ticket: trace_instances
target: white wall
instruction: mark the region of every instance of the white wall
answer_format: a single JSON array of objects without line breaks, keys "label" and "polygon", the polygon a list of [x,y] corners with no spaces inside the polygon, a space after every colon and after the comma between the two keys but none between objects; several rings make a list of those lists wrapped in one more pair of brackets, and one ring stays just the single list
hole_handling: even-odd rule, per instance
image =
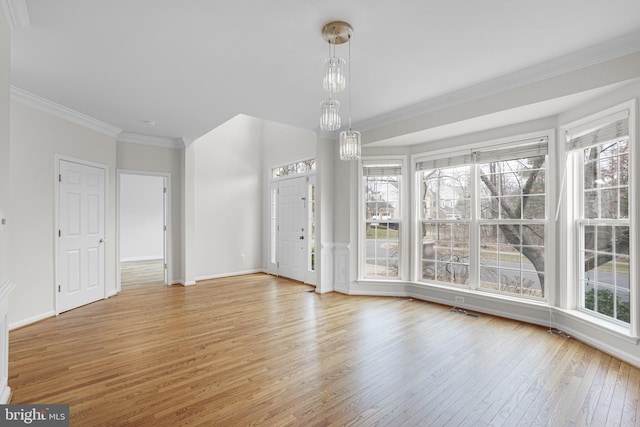
[{"label": "white wall", "polygon": [[[186,168],[193,162],[193,171],[186,170],[186,180],[194,179],[194,195],[186,194],[185,218],[193,217],[193,255],[196,280],[266,270],[268,229],[266,225],[268,208],[266,197],[271,167],[296,161],[315,157],[316,134],[312,132],[243,115],[239,115],[198,139],[187,150]],[[189,258],[190,244],[187,239],[185,256]],[[189,219],[185,223],[185,233],[189,234]],[[193,197],[193,208],[188,202]]]},{"label": "white wall", "polygon": [[119,198],[120,220],[119,232],[120,236],[120,261],[133,261],[159,259],[164,259],[164,177],[127,174],[120,174]]},{"label": "white wall", "polygon": [[171,283],[182,282],[184,278],[183,265],[182,231],[183,181],[184,150],[121,142],[117,142],[117,168],[121,170],[132,170],[144,172],[169,174],[171,178],[171,186],[170,190],[171,198],[170,214],[171,221],[170,225],[172,253],[171,259],[172,265],[171,269],[172,278],[170,278]]},{"label": "white wall", "polygon": [[62,155],[108,165],[106,204],[106,286],[108,292],[116,292],[115,270],[115,182],[116,148],[115,138],[94,131],[17,102],[11,102],[11,187],[12,225],[9,229],[12,243],[10,258],[10,270],[12,279],[16,284],[9,313],[9,322],[14,325],[36,320],[54,314],[54,188],[55,154]]},{"label": "white wall", "polygon": [[262,120],[240,115],[230,120],[197,140],[193,143],[195,152],[195,215],[194,219],[195,231],[195,268],[196,280],[227,275],[238,274],[262,269]]},{"label": "white wall", "polygon": [[5,215],[0,215],[0,221],[6,217],[8,222],[7,226],[0,233],[0,287],[10,279],[9,264],[9,256],[10,252],[9,235],[8,227],[10,226],[12,218],[10,208],[10,130],[9,132],[10,123],[10,30],[2,8],[0,8],[0,211]]}]

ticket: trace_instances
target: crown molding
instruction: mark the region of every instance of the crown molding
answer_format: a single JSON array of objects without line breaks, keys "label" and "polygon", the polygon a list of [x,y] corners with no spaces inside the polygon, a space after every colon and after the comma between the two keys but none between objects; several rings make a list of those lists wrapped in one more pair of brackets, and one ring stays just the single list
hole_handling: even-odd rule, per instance
[{"label": "crown molding", "polygon": [[185,148],[186,144],[183,138],[170,138],[138,134],[122,131],[117,137],[118,142],[138,144],[174,149],[181,149]]},{"label": "crown molding", "polygon": [[640,32],[635,32],[591,47],[492,79],[435,97],[426,100],[394,111],[354,123],[354,127],[364,131],[369,130],[428,113],[461,104],[562,75],[628,55],[640,52]]},{"label": "crown molding", "polygon": [[26,0],[1,0],[5,15],[8,22],[11,30],[14,30],[18,28],[26,27],[30,25],[30,19],[26,3]]},{"label": "crown molding", "polygon": [[18,102],[31,107],[95,131],[116,138],[122,131],[121,129],[109,124],[54,102],[12,85],[10,91],[12,101]]}]

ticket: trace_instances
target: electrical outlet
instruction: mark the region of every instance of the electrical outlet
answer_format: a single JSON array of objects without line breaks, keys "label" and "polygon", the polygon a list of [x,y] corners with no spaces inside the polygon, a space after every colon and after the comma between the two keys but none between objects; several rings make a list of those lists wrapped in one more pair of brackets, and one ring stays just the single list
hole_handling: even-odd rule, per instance
[{"label": "electrical outlet", "polygon": [[460,296],[455,296],[455,302],[460,303],[464,303],[464,297]]}]

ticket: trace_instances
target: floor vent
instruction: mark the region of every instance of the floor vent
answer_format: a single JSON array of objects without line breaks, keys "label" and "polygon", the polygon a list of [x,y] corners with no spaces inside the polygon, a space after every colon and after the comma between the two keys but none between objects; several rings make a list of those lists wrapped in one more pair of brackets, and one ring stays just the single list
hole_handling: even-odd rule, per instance
[{"label": "floor vent", "polygon": [[463,309],[455,307],[451,307],[450,312],[458,314],[460,314],[471,317],[478,318],[481,316],[479,315],[474,313],[470,313]]}]

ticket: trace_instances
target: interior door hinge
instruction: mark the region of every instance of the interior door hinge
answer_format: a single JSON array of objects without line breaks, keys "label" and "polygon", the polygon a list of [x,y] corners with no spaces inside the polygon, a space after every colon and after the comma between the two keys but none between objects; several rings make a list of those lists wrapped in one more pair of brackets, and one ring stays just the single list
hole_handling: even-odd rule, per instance
[{"label": "interior door hinge", "polygon": [[59,175],[59,182],[63,181],[62,180],[62,177],[60,173]]},{"label": "interior door hinge", "polygon": [[58,233],[58,237],[61,237],[61,231],[59,228]]},{"label": "interior door hinge", "polygon": [[165,231],[167,231],[167,227],[165,224],[163,227],[164,232]]},{"label": "interior door hinge", "polygon": [[167,194],[165,193],[167,193],[167,189],[165,186],[163,189],[163,193]]},{"label": "interior door hinge", "polygon": [[167,269],[167,265],[165,262],[164,267],[165,271]]},{"label": "interior door hinge", "polygon": [[61,287],[62,286],[58,285],[58,290],[59,294],[61,291]]}]

